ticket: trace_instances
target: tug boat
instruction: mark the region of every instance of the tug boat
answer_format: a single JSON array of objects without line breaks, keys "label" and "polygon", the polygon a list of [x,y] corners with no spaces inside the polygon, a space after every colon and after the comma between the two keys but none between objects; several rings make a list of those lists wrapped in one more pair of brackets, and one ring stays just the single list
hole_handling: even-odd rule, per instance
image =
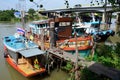
[{"label": "tug boat", "polygon": [[25,36],[18,33],[14,34],[16,35],[11,35],[3,38],[4,50],[4,56],[7,62],[16,70],[24,76],[26,77],[30,77],[34,76],[38,74],[44,73],[47,70],[43,67],[45,66],[43,65],[41,60],[45,57],[45,52],[39,49],[37,45],[33,42],[29,40],[25,37],[23,37]]}]

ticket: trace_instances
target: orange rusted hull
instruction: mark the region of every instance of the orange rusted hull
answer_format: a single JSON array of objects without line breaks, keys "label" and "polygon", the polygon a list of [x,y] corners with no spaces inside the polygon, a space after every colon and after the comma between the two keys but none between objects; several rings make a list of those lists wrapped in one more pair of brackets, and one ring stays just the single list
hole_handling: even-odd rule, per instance
[{"label": "orange rusted hull", "polygon": [[24,76],[27,77],[31,77],[41,73],[45,72],[45,69],[43,68],[39,70],[39,72],[32,73],[26,74],[23,70],[19,68],[17,64],[13,62],[11,58],[10,59],[8,55],[7,54],[6,60],[12,67]]},{"label": "orange rusted hull", "polygon": [[[85,46],[83,47],[78,47],[78,50],[84,50],[91,49],[93,47],[91,46]],[[63,50],[68,51],[73,51],[77,49],[74,47],[64,47]]]},{"label": "orange rusted hull", "polygon": [[[84,50],[91,49],[93,45],[93,44],[91,36],[86,36],[88,37],[78,37],[77,40],[77,42],[75,38],[73,38],[65,40],[61,40],[57,41],[57,46],[62,49],[66,51],[72,51],[76,50],[76,44],[74,43],[78,42],[77,43],[78,50]],[[60,45],[60,46],[59,47],[59,45]]]}]

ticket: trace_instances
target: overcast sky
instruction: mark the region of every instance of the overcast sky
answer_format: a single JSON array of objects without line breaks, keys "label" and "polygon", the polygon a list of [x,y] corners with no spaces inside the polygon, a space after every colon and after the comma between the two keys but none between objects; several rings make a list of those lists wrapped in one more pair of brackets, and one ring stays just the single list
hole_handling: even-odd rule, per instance
[{"label": "overcast sky", "polygon": [[[24,1],[24,8],[25,6],[27,11],[30,7],[31,8],[38,9],[36,5],[28,0],[0,0],[0,10],[11,9],[12,8],[16,9],[20,9],[21,7],[21,2],[23,4]],[[48,10],[48,9],[52,9],[65,8],[65,4],[64,6],[65,0],[34,0],[34,2],[36,2],[39,6],[39,4],[43,4],[44,8]],[[76,4],[79,4],[90,5],[90,1],[92,0],[68,0],[70,5],[70,7],[72,7]]]}]

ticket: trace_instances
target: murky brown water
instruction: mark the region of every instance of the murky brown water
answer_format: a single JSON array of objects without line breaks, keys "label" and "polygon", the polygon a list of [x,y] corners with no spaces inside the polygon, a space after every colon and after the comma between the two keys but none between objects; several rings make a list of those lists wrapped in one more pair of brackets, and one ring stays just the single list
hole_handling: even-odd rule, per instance
[{"label": "murky brown water", "polygon": [[2,39],[4,36],[13,35],[16,31],[17,27],[19,27],[22,25],[19,23],[0,23],[0,80],[67,80],[68,76],[68,74],[60,70],[58,71],[56,70],[52,71],[50,76],[45,76],[45,74],[43,78],[43,75],[38,75],[31,78],[26,78],[19,73],[10,66],[5,60],[3,54],[3,46]]}]

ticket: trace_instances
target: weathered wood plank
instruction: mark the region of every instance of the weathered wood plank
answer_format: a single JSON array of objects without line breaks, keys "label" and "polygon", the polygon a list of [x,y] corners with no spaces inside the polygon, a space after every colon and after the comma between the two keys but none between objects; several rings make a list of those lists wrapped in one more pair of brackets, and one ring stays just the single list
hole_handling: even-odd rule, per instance
[{"label": "weathered wood plank", "polygon": [[[119,78],[120,74],[120,71],[112,68],[107,67],[99,63],[97,63],[93,61],[90,62],[85,60],[83,57],[82,59],[79,55],[78,59],[79,59],[78,65],[79,64],[83,66],[86,66],[89,70],[99,75],[103,75],[112,79],[113,80],[120,80],[120,76]],[[49,49],[48,52],[50,52],[52,54],[64,59],[65,60],[69,60],[75,63],[76,62],[75,55],[69,54],[71,53],[66,52],[63,50],[56,48],[51,48],[53,49]]]}]

